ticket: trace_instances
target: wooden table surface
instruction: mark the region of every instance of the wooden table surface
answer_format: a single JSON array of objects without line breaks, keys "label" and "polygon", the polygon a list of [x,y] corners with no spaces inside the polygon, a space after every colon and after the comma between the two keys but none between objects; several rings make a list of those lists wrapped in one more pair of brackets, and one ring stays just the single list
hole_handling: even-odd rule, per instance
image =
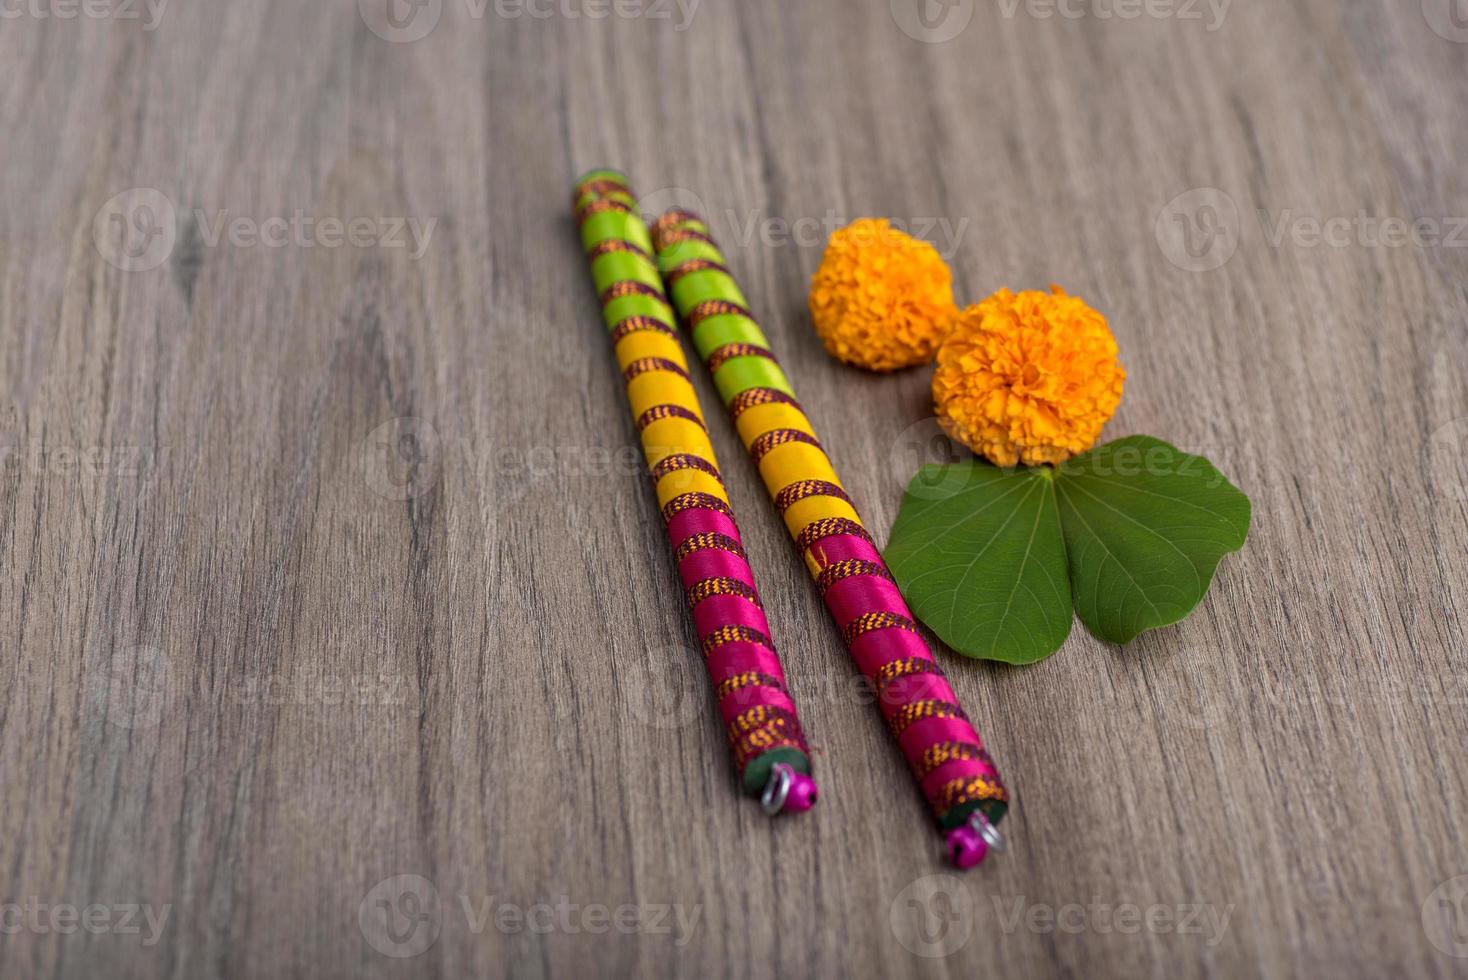
[{"label": "wooden table surface", "polygon": [[[0,976],[435,976],[1450,976],[1467,972],[1468,667],[1464,662],[1468,416],[1468,24],[1455,0],[1059,0],[801,0],[453,0],[332,2],[32,0],[5,6],[0,328]],[[926,812],[703,377],[699,386],[818,761],[824,796],[810,815],[770,822],[737,790],[687,621],[567,205],[573,178],[597,164],[623,167],[650,202],[702,205],[863,513],[884,539],[932,426],[927,370],[874,378],[829,360],[804,313],[806,287],[832,226],[867,214],[899,218],[949,255],[960,299],[1060,282],[1109,316],[1130,378],[1108,438],[1141,431],[1211,456],[1255,501],[1253,534],[1191,619],[1116,650],[1077,630],[1045,664],[1015,670],[939,654],[1014,791],[1009,853],[960,878],[949,876]]]}]

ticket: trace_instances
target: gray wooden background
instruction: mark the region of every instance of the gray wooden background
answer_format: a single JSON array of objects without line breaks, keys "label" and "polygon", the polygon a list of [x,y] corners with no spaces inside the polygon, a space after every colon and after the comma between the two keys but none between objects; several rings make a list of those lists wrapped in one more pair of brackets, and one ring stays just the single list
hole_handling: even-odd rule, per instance
[{"label": "gray wooden background", "polygon": [[[1450,976],[1468,972],[1467,679],[1463,641],[1468,452],[1468,12],[1458,0],[1062,0],[702,0],[394,0],[214,0],[26,0],[0,20],[0,383],[0,976],[436,976]],[[737,793],[675,582],[567,207],[572,178],[594,165],[622,166],[654,203],[703,206],[864,513],[882,538],[932,435],[926,370],[876,379],[828,360],[808,326],[804,291],[831,226],[866,214],[900,218],[950,255],[961,299],[1058,281],[1109,315],[1131,377],[1109,437],[1144,431],[1214,458],[1255,500],[1254,532],[1192,619],[1117,650],[1076,631],[1058,656],[1026,670],[944,660],[1014,792],[1009,854],[962,878],[946,877],[935,832],[727,424],[712,427],[818,758],[824,795],[812,814],[771,823]]]}]

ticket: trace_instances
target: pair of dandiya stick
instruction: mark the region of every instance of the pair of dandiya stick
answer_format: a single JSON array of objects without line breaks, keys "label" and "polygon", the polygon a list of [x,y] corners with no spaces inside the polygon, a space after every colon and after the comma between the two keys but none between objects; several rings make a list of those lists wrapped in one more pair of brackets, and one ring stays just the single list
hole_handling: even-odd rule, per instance
[{"label": "pair of dandiya stick", "polygon": [[743,787],[772,815],[809,809],[817,799],[810,750],[771,633],[675,325],[681,319],[853,659],[876,693],[876,703],[944,832],[952,864],[969,869],[1005,845],[997,829],[1009,800],[996,768],[914,622],[910,611],[831,463],[702,219],[681,209],[667,212],[649,230],[624,175],[600,168],[581,178],[573,192],[574,211],[694,625]]}]

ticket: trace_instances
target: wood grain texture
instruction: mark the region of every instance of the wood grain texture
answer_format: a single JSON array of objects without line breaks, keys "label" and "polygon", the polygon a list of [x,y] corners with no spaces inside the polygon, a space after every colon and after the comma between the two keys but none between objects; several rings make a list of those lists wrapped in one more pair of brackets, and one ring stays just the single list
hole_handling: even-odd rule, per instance
[{"label": "wood grain texture", "polygon": [[[169,3],[158,20],[20,14],[0,28],[6,163],[0,183],[0,639],[0,903],[167,907],[161,932],[56,932],[50,913],[0,919],[0,976],[469,976],[1452,976],[1468,968],[1432,942],[1455,934],[1438,886],[1468,872],[1464,589],[1468,575],[1468,239],[1391,248],[1351,231],[1342,247],[1271,237],[1281,218],[1433,218],[1449,233],[1468,212],[1468,47],[1433,31],[1436,1],[1238,0],[1223,17],[1101,17],[1111,4],[1069,3],[1081,16],[1036,17],[1025,4],[957,3],[971,23],[946,44],[915,41],[883,0],[713,0],[597,19],[591,0],[528,6],[444,0],[436,29],[409,44],[370,31],[374,1]],[[770,823],[736,791],[646,481],[625,450],[636,442],[566,207],[574,176],[607,163],[667,204],[697,195],[863,514],[889,528],[929,413],[926,371],[873,379],[827,359],[803,313],[826,222],[883,214],[922,225],[951,256],[961,297],[1059,281],[1109,315],[1130,376],[1110,437],[1142,431],[1210,456],[1255,500],[1252,538],[1187,622],[1114,650],[1076,630],[1059,656],[1026,670],[944,661],[1015,793],[1008,856],[945,884],[936,834],[705,380],[699,387],[818,759],[823,798],[811,815]],[[221,214],[256,221],[303,216],[436,221],[427,249],[327,245],[321,229],[279,247],[215,237]],[[178,237],[156,269],[120,270],[108,200],[147,187],[171,205]],[[432,882],[431,948],[411,959],[358,920],[399,874]],[[1170,201],[1200,187],[1184,217],[1237,253],[1220,269],[1190,273]],[[691,926],[594,933],[596,906],[677,906]],[[1109,907],[1164,908],[1136,929]],[[536,928],[494,915],[506,903],[530,913]]]}]

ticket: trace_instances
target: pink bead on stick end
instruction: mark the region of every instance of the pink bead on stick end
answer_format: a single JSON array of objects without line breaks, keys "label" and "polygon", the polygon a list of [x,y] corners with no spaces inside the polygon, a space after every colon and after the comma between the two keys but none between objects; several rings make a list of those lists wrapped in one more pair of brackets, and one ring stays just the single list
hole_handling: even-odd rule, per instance
[{"label": "pink bead on stick end", "polygon": [[988,854],[989,846],[975,829],[966,825],[950,831],[947,836],[948,853],[951,863],[960,870],[967,870],[980,864]]},{"label": "pink bead on stick end", "polygon": [[818,795],[818,788],[815,782],[809,775],[796,773],[792,779],[789,791],[782,812],[803,812],[809,810],[816,803]]},{"label": "pink bead on stick end", "polygon": [[975,810],[965,824],[948,832],[947,837],[948,856],[952,864],[960,870],[967,870],[983,862],[991,850],[1004,851],[1005,841],[997,828],[981,810]]},{"label": "pink bead on stick end", "polygon": [[792,766],[786,763],[776,763],[770,773],[769,780],[761,797],[761,805],[766,815],[773,816],[787,812],[802,812],[810,809],[816,801],[818,793],[816,784],[810,776],[796,771]]}]

